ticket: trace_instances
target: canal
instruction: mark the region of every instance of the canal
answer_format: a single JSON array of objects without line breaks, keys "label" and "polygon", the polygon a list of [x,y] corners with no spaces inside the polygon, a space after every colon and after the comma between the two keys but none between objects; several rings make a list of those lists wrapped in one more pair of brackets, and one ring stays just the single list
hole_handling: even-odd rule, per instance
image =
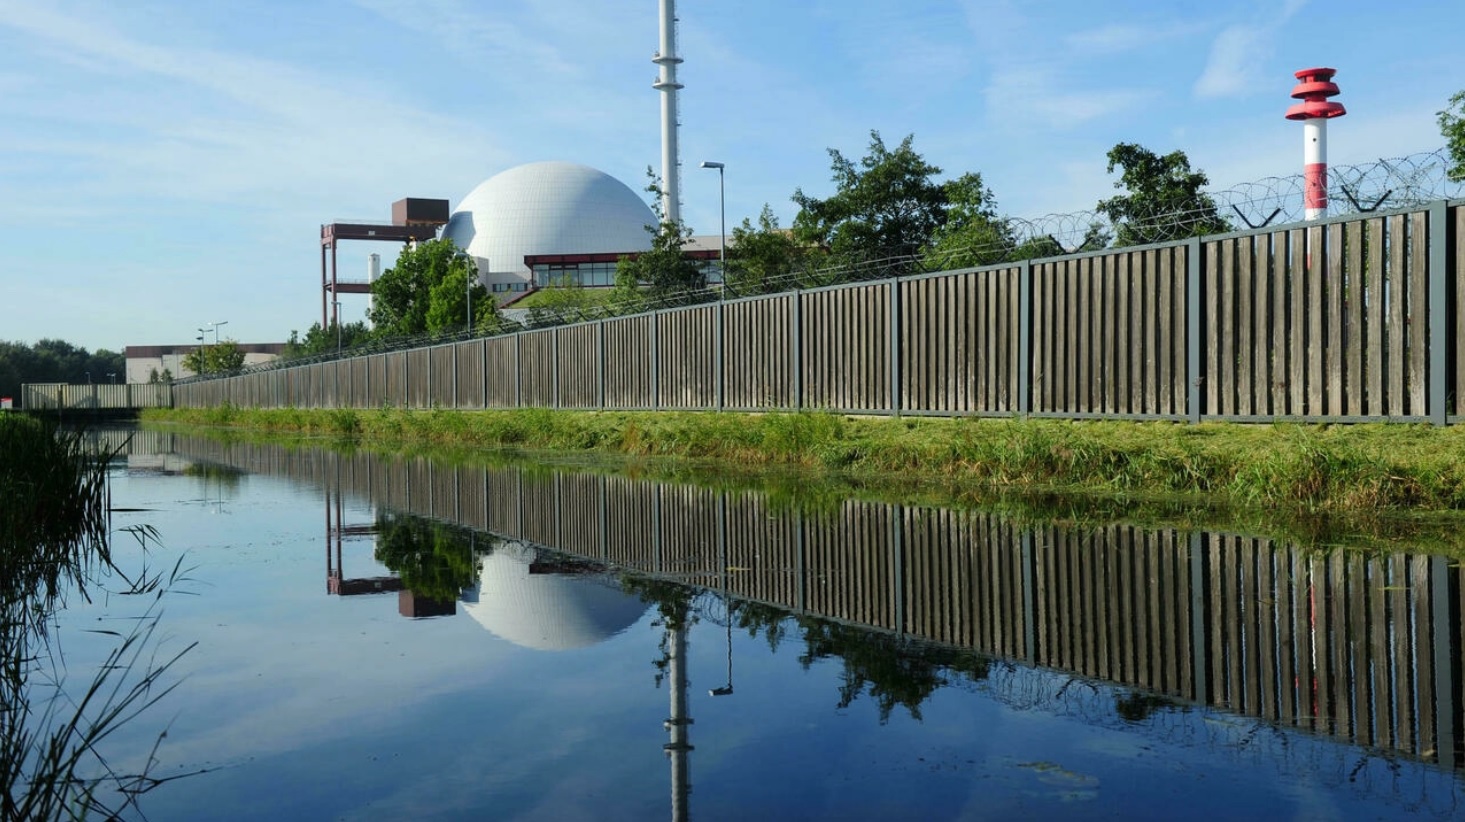
[{"label": "canal", "polygon": [[[1461,568],[1429,553],[1352,553],[1294,546],[1239,533],[1192,533],[1119,524],[1016,523],[996,513],[835,499],[803,504],[780,490],[656,480],[634,472],[505,460],[467,464],[136,431],[111,470],[118,564],[167,572],[159,599],[99,596],[63,611],[55,635],[68,669],[82,675],[148,606],[160,609],[153,642],[160,657],[197,642],[168,674],[176,689],[108,740],[111,764],[166,780],[140,799],[148,819],[1089,819],[1458,819],[1462,809]],[[139,542],[119,530],[152,528],[157,538]]]}]

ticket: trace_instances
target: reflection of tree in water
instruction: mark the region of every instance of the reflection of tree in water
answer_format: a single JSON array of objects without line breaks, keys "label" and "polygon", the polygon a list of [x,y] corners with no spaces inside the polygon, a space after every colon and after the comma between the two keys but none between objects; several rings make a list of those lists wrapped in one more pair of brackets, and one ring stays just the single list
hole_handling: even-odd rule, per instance
[{"label": "reflection of tree in water", "polygon": [[455,601],[462,591],[477,584],[479,571],[478,555],[490,553],[498,540],[491,535],[413,515],[383,512],[378,514],[376,525],[378,535],[374,557],[402,579],[404,587],[425,598],[443,602]]},{"label": "reflection of tree in water", "polygon": [[920,707],[933,692],[958,680],[979,681],[986,678],[989,660],[972,652],[931,646],[910,640],[833,623],[802,619],[797,621],[803,631],[806,649],[798,659],[806,669],[817,660],[836,657],[843,663],[839,708],[846,708],[866,692],[877,703],[881,724],[886,723],[895,706],[903,706],[914,720],[921,720]]},{"label": "reflection of tree in water", "polygon": [[657,627],[664,627],[659,642],[659,657],[652,662],[656,670],[655,680],[658,688],[666,677],[671,659],[670,638],[674,632],[688,628],[699,619],[692,607],[692,601],[696,594],[694,589],[668,581],[623,573],[618,580],[622,590],[638,597],[642,602],[654,605],[658,613]]},{"label": "reflection of tree in water", "polygon": [[1115,709],[1118,716],[1125,721],[1133,723],[1142,722],[1158,710],[1183,710],[1184,706],[1170,699],[1138,691],[1119,693],[1115,695]]},{"label": "reflection of tree in water", "polygon": [[184,467],[181,473],[186,476],[202,478],[210,486],[216,483],[218,488],[222,489],[237,490],[246,475],[245,472],[235,467],[203,462],[193,462]]}]

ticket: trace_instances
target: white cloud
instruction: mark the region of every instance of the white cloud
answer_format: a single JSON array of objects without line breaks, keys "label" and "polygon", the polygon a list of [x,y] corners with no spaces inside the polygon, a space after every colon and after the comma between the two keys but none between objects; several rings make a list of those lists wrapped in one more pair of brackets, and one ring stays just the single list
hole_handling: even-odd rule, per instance
[{"label": "white cloud", "polygon": [[1088,56],[1109,56],[1149,48],[1162,41],[1192,36],[1204,28],[1199,24],[1191,23],[1175,23],[1156,26],[1147,26],[1135,24],[1108,24],[1095,28],[1073,32],[1062,38],[1066,47]]},{"label": "white cloud", "polygon": [[[43,47],[81,57],[80,67],[95,78],[60,99],[39,101],[19,111],[52,124],[65,123],[86,137],[46,144],[31,137],[31,151],[66,156],[93,171],[80,179],[35,194],[39,204],[88,203],[147,195],[180,201],[231,202],[243,195],[273,197],[290,205],[302,190],[330,190],[339,201],[371,196],[382,187],[401,186],[421,176],[420,158],[426,154],[447,167],[472,167],[494,157],[493,140],[480,125],[382,97],[364,96],[341,80],[242,54],[153,44],[101,24],[34,7],[9,14],[0,24],[22,30]],[[163,103],[132,85],[114,87],[117,75],[136,75]]]},{"label": "white cloud", "polygon": [[1116,83],[1114,75],[1090,76],[1084,60],[1110,49],[1130,49],[1146,39],[1138,27],[1102,27],[1072,35],[1087,48],[1074,48],[1067,38],[1058,38],[1068,47],[1034,49],[1031,44],[1054,40],[1042,22],[1023,14],[1027,10],[1009,2],[967,5],[967,24],[987,63],[987,80],[984,93],[990,123],[996,128],[1025,130],[1032,129],[1064,131],[1128,111],[1154,96],[1154,92],[1130,84],[1132,77]]},{"label": "white cloud", "polygon": [[1068,82],[1054,67],[1031,64],[998,67],[992,73],[985,91],[988,108],[994,124],[1060,130],[1077,128],[1091,121],[1115,116],[1134,109],[1153,97],[1155,92],[1134,88],[1081,89]]},{"label": "white cloud", "polygon": [[1204,99],[1240,96],[1251,90],[1268,88],[1270,79],[1269,59],[1275,50],[1275,44],[1282,28],[1305,4],[1307,0],[1288,0],[1271,18],[1263,21],[1232,25],[1223,29],[1213,40],[1207,62],[1194,86],[1195,95]]}]

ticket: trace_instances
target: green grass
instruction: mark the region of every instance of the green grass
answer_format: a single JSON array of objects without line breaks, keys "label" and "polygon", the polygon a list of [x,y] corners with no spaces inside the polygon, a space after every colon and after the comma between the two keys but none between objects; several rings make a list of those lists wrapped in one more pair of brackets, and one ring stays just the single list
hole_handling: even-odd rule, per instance
[{"label": "green grass", "polygon": [[1191,495],[1233,505],[1306,511],[1465,511],[1465,428],[1416,425],[1181,424],[1165,422],[1075,422],[1037,419],[917,418],[851,417],[825,413],[580,412],[539,409],[472,411],[382,409],[367,411],[246,410],[226,407],[202,410],[148,410],[144,420],[468,449],[510,447],[567,453],[611,454],[716,461],[730,466],[787,467],[837,471],[856,478],[911,480],[1033,492],[1060,491],[1120,495]]}]

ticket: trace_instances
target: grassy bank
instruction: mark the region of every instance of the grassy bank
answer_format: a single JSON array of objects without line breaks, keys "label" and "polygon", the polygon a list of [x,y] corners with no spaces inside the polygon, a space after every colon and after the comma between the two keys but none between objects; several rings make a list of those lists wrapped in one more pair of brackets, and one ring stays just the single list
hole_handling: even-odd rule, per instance
[{"label": "grassy bank", "polygon": [[207,410],[163,409],[146,411],[144,421],[245,428],[262,431],[465,448],[503,447],[709,460],[748,466],[794,466],[837,470],[851,476],[909,477],[1031,491],[1070,490],[1130,494],[1199,495],[1227,504],[1319,511],[1396,510],[1451,511],[1465,509],[1465,430],[1417,425],[1334,426],[1140,423],[1002,419],[868,418],[819,413],[572,412],[537,409],[471,412],[386,409],[365,411],[247,410],[227,407]]}]

